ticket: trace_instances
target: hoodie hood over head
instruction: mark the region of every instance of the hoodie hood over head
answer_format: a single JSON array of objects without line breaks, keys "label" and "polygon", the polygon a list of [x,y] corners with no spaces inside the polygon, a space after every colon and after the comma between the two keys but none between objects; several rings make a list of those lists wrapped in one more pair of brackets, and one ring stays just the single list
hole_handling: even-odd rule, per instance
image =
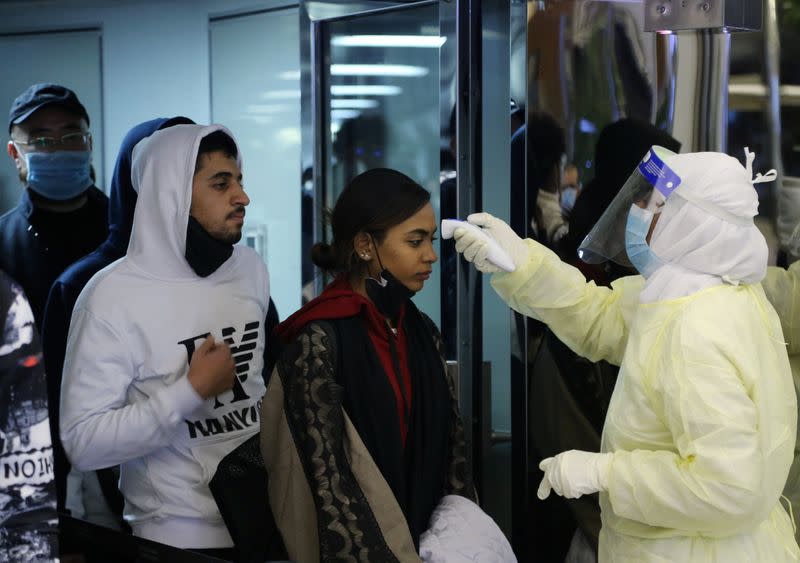
[{"label": "hoodie hood over head", "polygon": [[143,122],[133,127],[125,136],[120,146],[110,187],[108,216],[109,224],[109,235],[107,242],[115,248],[121,256],[125,254],[130,238],[137,195],[133,187],[131,175],[132,153],[135,146],[142,140],[157,131],[178,124],[193,124],[192,120],[182,116],[178,116],[171,118],[158,118]]},{"label": "hoodie hood over head", "polygon": [[[185,258],[187,230],[192,197],[192,185],[199,146],[202,139],[215,131],[223,131],[235,141],[233,134],[222,125],[186,125],[173,126],[156,132],[136,145],[132,158],[132,184],[138,195],[130,241],[127,253],[128,261],[137,268],[155,278],[166,280],[192,280],[198,277]],[[241,152],[237,147],[237,164],[241,167]]]}]

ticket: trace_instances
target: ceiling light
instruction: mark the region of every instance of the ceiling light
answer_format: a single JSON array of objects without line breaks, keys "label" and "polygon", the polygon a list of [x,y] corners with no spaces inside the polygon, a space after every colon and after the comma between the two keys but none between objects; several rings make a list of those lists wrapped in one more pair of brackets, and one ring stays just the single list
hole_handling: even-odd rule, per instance
[{"label": "ceiling light", "polygon": [[429,35],[349,35],[334,37],[331,41],[332,45],[336,46],[353,47],[399,47],[422,48],[439,48],[446,41],[445,37]]},{"label": "ceiling light", "polygon": [[262,99],[275,100],[292,100],[301,98],[301,94],[300,90],[272,90],[270,91],[264,91],[261,95]]},{"label": "ceiling light", "polygon": [[331,120],[343,120],[355,118],[360,116],[361,112],[357,110],[349,109],[337,109],[331,111]]},{"label": "ceiling light", "polygon": [[383,76],[406,77],[414,77],[425,76],[429,73],[429,69],[424,67],[408,65],[374,64],[332,64],[330,68],[330,74],[334,76]]},{"label": "ceiling light", "polygon": [[331,108],[336,109],[370,109],[378,107],[378,103],[376,100],[366,99],[359,99],[339,98],[331,100]]},{"label": "ceiling light", "polygon": [[400,87],[392,85],[331,85],[331,95],[336,96],[390,96],[399,95],[402,91]]},{"label": "ceiling light", "polygon": [[300,80],[300,69],[297,70],[292,70],[286,71],[279,73],[278,77],[282,80]]}]

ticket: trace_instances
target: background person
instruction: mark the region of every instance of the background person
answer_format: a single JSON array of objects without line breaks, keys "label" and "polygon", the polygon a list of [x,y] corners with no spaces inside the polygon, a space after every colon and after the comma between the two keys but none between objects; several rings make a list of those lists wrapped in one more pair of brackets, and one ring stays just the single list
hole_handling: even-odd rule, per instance
[{"label": "background person", "polygon": [[41,329],[45,305],[51,285],[67,266],[94,250],[108,235],[107,217],[108,199],[93,183],[91,176],[92,138],[89,132],[89,116],[73,91],[59,85],[44,83],[33,85],[17,97],[10,108],[8,126],[10,137],[6,150],[14,162],[24,189],[19,204],[0,218],[0,268],[18,282],[28,298],[37,326]]}]

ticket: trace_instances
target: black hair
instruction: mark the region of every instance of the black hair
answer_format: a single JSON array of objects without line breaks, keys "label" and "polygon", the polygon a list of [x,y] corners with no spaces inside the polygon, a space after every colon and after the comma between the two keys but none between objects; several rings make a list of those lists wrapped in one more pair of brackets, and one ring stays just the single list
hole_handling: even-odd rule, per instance
[{"label": "black hair", "polygon": [[360,263],[356,258],[353,240],[359,232],[369,233],[377,244],[384,239],[387,230],[411,217],[430,201],[430,193],[412,179],[395,170],[383,168],[375,168],[362,173],[349,182],[335,204],[331,217],[333,240],[331,244],[317,243],[311,248],[311,258],[314,264],[324,270],[335,273],[347,272],[352,273],[358,268]]},{"label": "black hair", "polygon": [[217,130],[207,135],[201,140],[196,158],[195,173],[201,168],[202,155],[217,152],[223,152],[227,157],[235,159],[238,155],[238,150],[234,140],[228,134],[221,130]]},{"label": "black hair", "polygon": [[549,180],[553,171],[560,163],[562,156],[566,151],[566,143],[564,130],[555,118],[546,112],[535,111],[530,114],[527,124],[527,157],[529,186],[531,182],[537,191]]}]

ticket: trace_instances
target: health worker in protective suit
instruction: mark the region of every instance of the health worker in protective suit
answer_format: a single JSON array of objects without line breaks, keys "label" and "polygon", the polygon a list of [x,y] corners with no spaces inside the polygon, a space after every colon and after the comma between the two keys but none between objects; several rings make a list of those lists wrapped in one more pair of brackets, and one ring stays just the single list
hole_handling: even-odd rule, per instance
[{"label": "health worker in protective suit", "polygon": [[463,228],[456,230],[457,249],[482,272],[494,272],[491,285],[513,309],[547,323],[557,336],[577,353],[593,361],[606,360],[621,367],[604,426],[600,453],[571,450],[543,461],[539,498],[546,498],[551,490],[570,499],[599,491],[603,522],[599,542],[599,561],[774,562],[800,559],[791,519],[779,500],[792,462],[797,420],[797,405],[780,322],[760,283],[767,271],[767,243],[752,221],[759,203],[752,184],[769,178],[753,175],[735,159],[720,153],[675,154],[654,146],[581,245],[580,256],[587,261],[611,260],[635,266],[641,275],[618,279],[611,288],[597,287],[547,249],[533,241],[520,239],[504,222],[482,212],[467,218],[493,236],[514,260],[516,271],[502,274],[487,258],[488,248],[482,238]]}]

